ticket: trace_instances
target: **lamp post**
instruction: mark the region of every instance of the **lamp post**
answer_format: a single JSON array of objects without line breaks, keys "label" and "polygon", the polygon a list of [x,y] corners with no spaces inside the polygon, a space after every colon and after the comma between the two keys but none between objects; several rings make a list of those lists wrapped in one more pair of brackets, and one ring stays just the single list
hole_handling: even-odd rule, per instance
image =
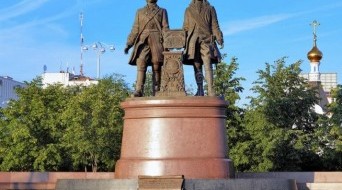
[{"label": "lamp post", "polygon": [[[106,52],[106,48],[108,48],[112,53],[115,50],[114,45],[109,45],[102,42],[96,42],[91,45],[92,49],[96,52],[97,58],[97,79],[101,78],[100,77],[100,69],[101,59],[101,55],[105,53]],[[87,47],[86,45],[82,47],[82,50],[88,50],[88,45]]]}]

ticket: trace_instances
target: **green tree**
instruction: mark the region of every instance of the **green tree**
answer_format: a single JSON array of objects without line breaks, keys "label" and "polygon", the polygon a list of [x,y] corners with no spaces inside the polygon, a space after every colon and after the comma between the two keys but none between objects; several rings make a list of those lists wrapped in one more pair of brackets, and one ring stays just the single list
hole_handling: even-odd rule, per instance
[{"label": "green tree", "polygon": [[231,150],[231,154],[238,171],[289,171],[312,170],[320,167],[320,161],[317,148],[318,140],[314,132],[319,126],[317,122],[319,118],[312,108],[318,100],[316,93],[316,89],[311,88],[305,80],[299,76],[301,60],[286,67],[285,61],[286,57],[278,60],[272,65],[266,63],[266,69],[258,71],[259,77],[252,89],[256,96],[251,98],[251,105],[247,108],[243,123],[244,123],[243,129],[245,133],[244,140],[237,143],[235,147]]},{"label": "green tree", "polygon": [[84,88],[77,96],[73,97],[63,113],[63,125],[67,128],[63,136],[63,147],[67,148],[71,155],[74,167],[76,170],[81,167],[84,167],[87,171],[87,167],[91,167],[92,171],[112,171],[115,162],[119,157],[120,153],[123,118],[124,113],[120,106],[121,102],[129,96],[129,90],[127,85],[121,77],[123,76],[116,75],[105,78],[99,81],[99,84]]},{"label": "green tree", "polygon": [[328,110],[331,118],[326,118],[320,123],[325,127],[318,131],[317,137],[318,135],[322,140],[320,146],[321,151],[322,149],[322,154],[324,161],[324,165],[326,169],[340,171],[342,170],[342,85],[338,85],[337,88],[332,90],[332,99],[333,99],[332,103],[328,105]]},{"label": "green tree", "polygon": [[6,171],[27,171],[31,170],[40,171],[54,171],[67,169],[67,163],[68,159],[64,149],[60,145],[60,139],[63,133],[64,128],[61,124],[60,114],[65,107],[70,97],[68,91],[59,85],[52,85],[43,90],[41,87],[41,80],[38,78],[27,84],[27,88],[18,88],[17,91],[19,99],[16,101],[11,101],[7,108],[3,110],[3,123],[0,130],[3,136],[0,148],[0,153],[3,157],[0,166],[1,170]]},{"label": "green tree", "polygon": [[[227,110],[226,115],[227,117],[226,124],[228,143],[228,148],[234,147],[238,141],[242,140],[244,135],[241,127],[242,123],[241,122],[244,114],[244,110],[237,106],[237,102],[240,98],[239,93],[243,92],[243,88],[241,85],[241,81],[246,80],[242,77],[235,77],[239,65],[237,61],[237,58],[233,57],[229,64],[222,62],[217,64],[214,73],[214,88],[216,93],[227,102]],[[226,58],[226,55],[222,56]]]},{"label": "green tree", "polygon": [[63,87],[60,85],[51,85],[46,88],[42,88],[41,80],[38,78],[27,84],[27,88],[18,89],[19,100],[11,101],[8,107],[0,111],[0,170],[5,171],[63,171],[78,170],[82,167],[92,166],[93,171],[99,170],[104,171],[113,170],[114,162],[118,159],[120,152],[122,127],[123,123],[123,111],[119,104],[129,95],[129,90],[121,75],[114,75],[99,81],[99,84],[88,87],[77,86],[75,87]]},{"label": "green tree", "polygon": [[313,105],[318,102],[317,91],[309,85],[305,79],[299,76],[301,69],[300,70],[301,61],[299,61],[286,67],[285,62],[285,58],[276,61],[274,66],[266,63],[266,69],[257,71],[259,75],[259,79],[254,83],[255,85],[252,89],[254,93],[258,94],[257,98],[252,98],[252,106],[263,106],[266,118],[266,119],[278,127],[290,129],[294,127],[305,130],[312,130],[313,127],[312,122],[318,119],[312,108]]},{"label": "green tree", "polygon": [[4,140],[6,135],[6,130],[5,132],[6,125],[4,121],[5,119],[3,113],[3,108],[0,107],[0,165],[3,161],[3,158],[5,154],[3,144],[4,146],[5,142]]},{"label": "green tree", "polygon": [[[342,127],[342,85],[338,85],[337,88],[332,90],[332,95],[333,101],[329,106],[329,111],[332,115],[331,117],[331,121],[335,126]],[[338,147],[340,151],[341,149],[342,151],[342,147]]]},{"label": "green tree", "polygon": [[148,70],[146,73],[146,77],[144,87],[144,95],[145,97],[149,97],[153,96],[153,80],[152,78],[153,74],[151,70]]}]

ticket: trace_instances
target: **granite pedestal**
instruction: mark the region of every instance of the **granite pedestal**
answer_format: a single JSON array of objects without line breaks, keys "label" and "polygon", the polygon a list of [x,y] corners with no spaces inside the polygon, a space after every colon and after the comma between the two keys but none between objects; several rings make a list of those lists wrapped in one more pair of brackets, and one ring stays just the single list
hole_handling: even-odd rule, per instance
[{"label": "granite pedestal", "polygon": [[231,162],[227,157],[227,146],[225,125],[226,115],[226,102],[216,97],[187,97],[167,97],[133,98],[129,99],[122,103],[122,106],[125,111],[123,137],[122,143],[121,156],[116,165],[115,170],[115,178],[120,179],[136,179],[139,175],[156,176],[182,175],[187,179],[222,179],[230,177],[232,171]]}]

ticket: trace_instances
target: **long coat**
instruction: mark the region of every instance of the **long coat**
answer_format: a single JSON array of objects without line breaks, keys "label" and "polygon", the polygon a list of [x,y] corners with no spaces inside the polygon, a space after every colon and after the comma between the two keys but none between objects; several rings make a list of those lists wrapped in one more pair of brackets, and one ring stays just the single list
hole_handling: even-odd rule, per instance
[{"label": "long coat", "polygon": [[196,51],[200,51],[198,44],[200,40],[202,43],[206,43],[210,50],[211,62],[213,63],[217,63],[221,61],[221,55],[216,44],[218,42],[223,43],[223,35],[220,29],[218,22],[215,8],[208,4],[203,4],[202,10],[200,11],[196,8],[195,4],[192,4],[186,9],[184,19],[183,29],[186,33],[186,46],[184,52],[184,64],[193,64],[194,58],[200,54]]},{"label": "long coat", "polygon": [[[127,45],[135,47],[131,55],[129,62],[130,65],[136,65],[136,60],[139,56],[140,50],[143,45],[149,45],[151,49],[151,53],[155,55],[152,56],[157,57],[158,62],[163,62],[163,56],[162,51],[163,53],[162,38],[162,33],[167,30],[169,30],[169,26],[167,14],[166,10],[157,6],[154,10],[151,10],[146,6],[137,11],[135,19],[130,35],[128,36]],[[154,43],[148,43],[148,41],[156,42]],[[149,41],[148,38],[152,38]],[[152,63],[148,63],[149,66]]]}]

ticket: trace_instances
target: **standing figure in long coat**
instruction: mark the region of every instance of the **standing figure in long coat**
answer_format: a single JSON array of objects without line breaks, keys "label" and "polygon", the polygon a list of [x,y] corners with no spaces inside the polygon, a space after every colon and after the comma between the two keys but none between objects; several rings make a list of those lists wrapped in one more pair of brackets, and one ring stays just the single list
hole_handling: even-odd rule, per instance
[{"label": "standing figure in long coat", "polygon": [[186,44],[184,52],[184,64],[193,65],[195,74],[196,81],[198,88],[196,95],[199,96],[204,96],[203,85],[203,78],[202,65],[204,65],[205,71],[205,77],[208,87],[208,96],[216,96],[213,86],[213,72],[212,65],[221,61],[221,55],[217,47],[216,42],[220,45],[222,50],[224,44],[223,35],[220,29],[217,18],[216,11],[213,6],[211,6],[207,0],[192,0],[192,1],[187,9],[186,8],[183,29],[186,33]]},{"label": "standing figure in long coat", "polygon": [[131,55],[129,62],[130,65],[137,65],[137,75],[135,91],[133,95],[136,97],[140,97],[143,96],[144,91],[143,87],[145,82],[147,66],[152,66],[153,76],[152,75],[153,85],[153,95],[155,92],[160,90],[161,68],[163,61],[163,32],[169,30],[167,11],[157,5],[157,0],[146,0],[147,5],[137,11],[134,23],[130,34],[128,38],[125,50],[125,54],[128,54],[129,49],[134,46],[134,49]]}]

